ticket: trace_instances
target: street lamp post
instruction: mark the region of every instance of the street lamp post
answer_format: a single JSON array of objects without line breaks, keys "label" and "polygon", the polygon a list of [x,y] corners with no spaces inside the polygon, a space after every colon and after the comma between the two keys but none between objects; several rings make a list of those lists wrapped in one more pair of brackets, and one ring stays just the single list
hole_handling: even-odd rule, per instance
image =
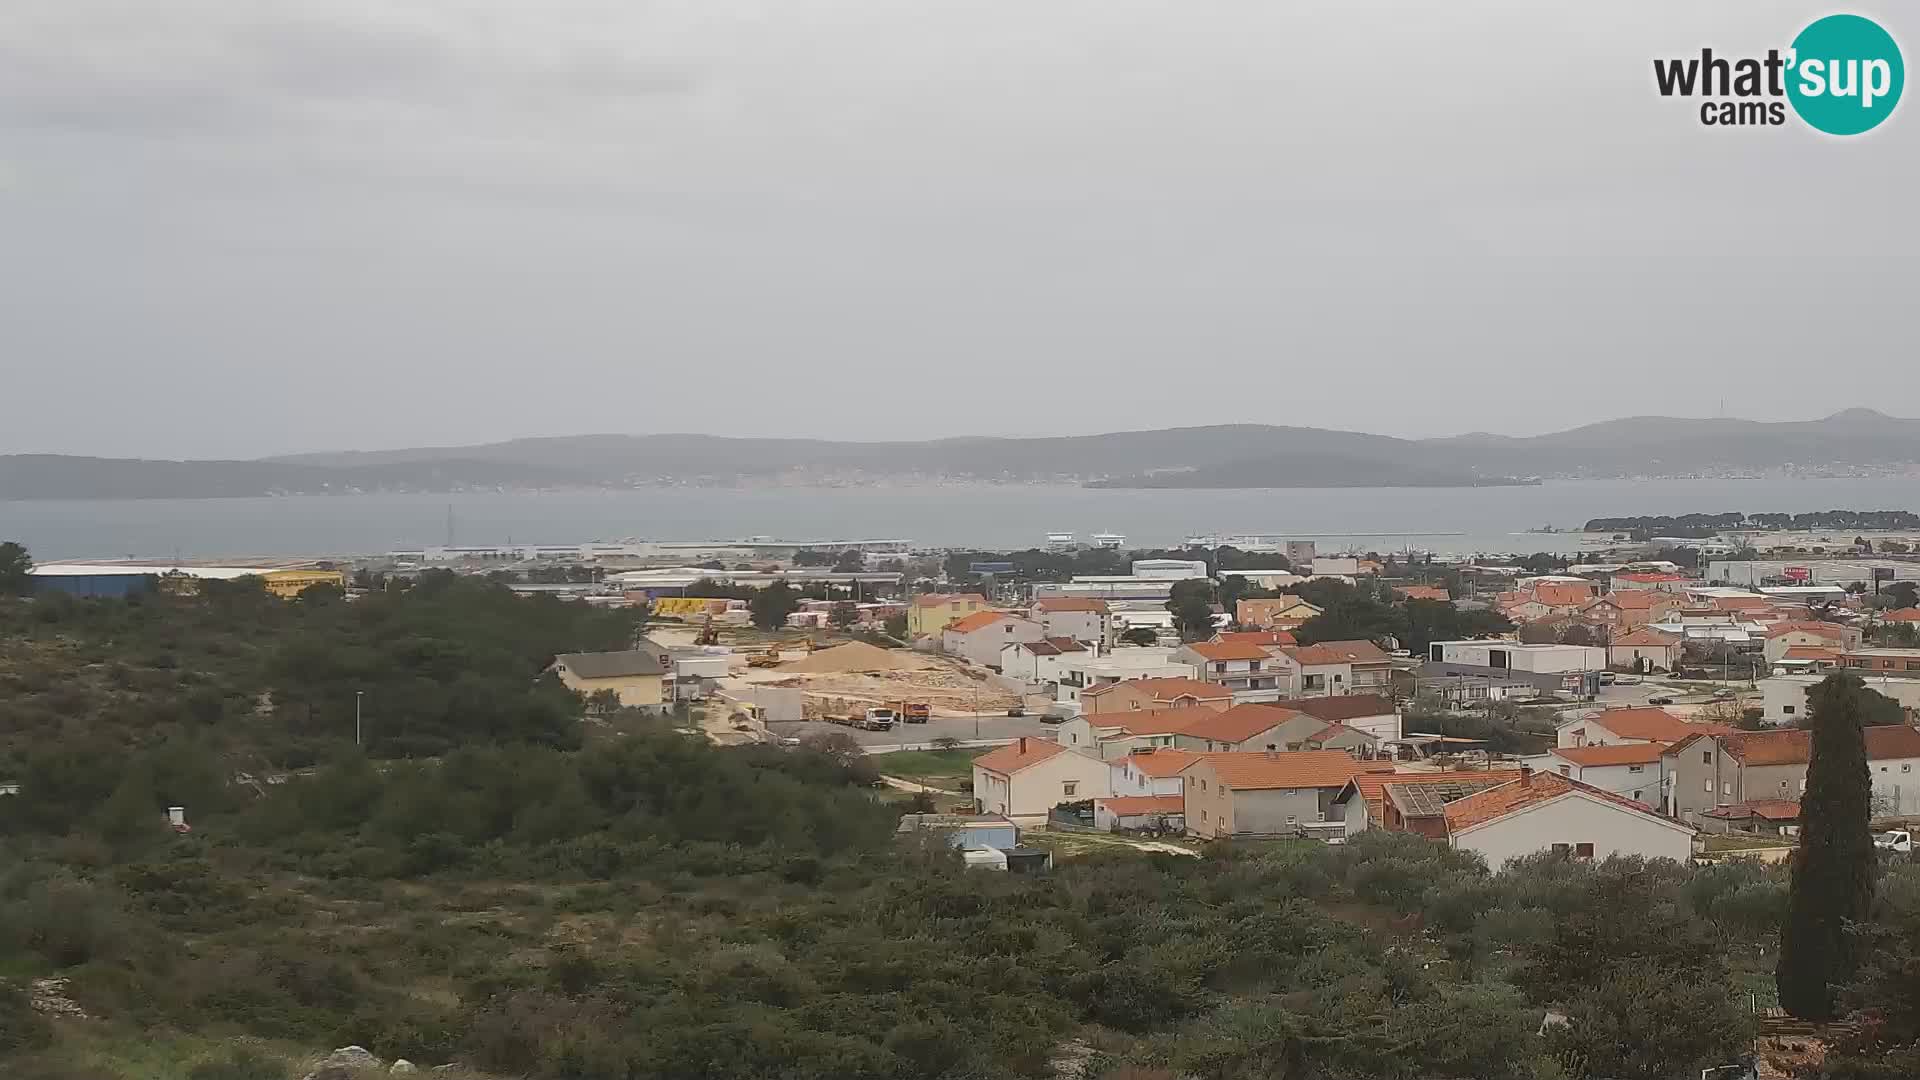
[{"label": "street lamp post", "polygon": [[356,690],[355,695],[356,706],[355,711],[355,740],[356,746],[362,745],[362,700],[365,692]]}]

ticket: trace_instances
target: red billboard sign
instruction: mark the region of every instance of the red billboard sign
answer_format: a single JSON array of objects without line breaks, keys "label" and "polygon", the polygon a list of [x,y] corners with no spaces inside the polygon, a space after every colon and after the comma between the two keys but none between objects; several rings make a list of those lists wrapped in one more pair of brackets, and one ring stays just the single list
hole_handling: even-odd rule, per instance
[{"label": "red billboard sign", "polygon": [[1811,569],[1803,566],[1790,566],[1783,569],[1782,575],[1786,580],[1800,582],[1811,581]]}]

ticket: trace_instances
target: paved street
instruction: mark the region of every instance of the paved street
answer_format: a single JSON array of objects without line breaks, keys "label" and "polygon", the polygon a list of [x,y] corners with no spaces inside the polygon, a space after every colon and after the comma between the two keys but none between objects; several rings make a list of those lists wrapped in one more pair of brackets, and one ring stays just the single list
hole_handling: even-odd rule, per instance
[{"label": "paved street", "polygon": [[978,740],[1008,740],[1023,736],[1051,739],[1058,726],[1042,724],[1036,716],[1012,718],[1001,713],[983,715],[976,720],[970,717],[935,717],[925,724],[898,724],[890,731],[865,731],[818,721],[768,725],[774,736],[803,738],[822,733],[848,733],[864,746],[897,748],[903,745],[920,746],[941,738],[952,738],[967,742]]}]

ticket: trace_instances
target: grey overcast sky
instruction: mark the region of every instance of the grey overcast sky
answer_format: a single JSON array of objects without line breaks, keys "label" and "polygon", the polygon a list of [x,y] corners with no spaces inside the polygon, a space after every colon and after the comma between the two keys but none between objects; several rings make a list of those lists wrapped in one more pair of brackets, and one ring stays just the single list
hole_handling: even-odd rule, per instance
[{"label": "grey overcast sky", "polygon": [[[1230,421],[1293,423],[1418,436],[1480,429],[1525,435],[1633,413],[1806,419],[1857,404],[1920,416],[1915,360],[1920,100],[1865,137],[1833,140],[1799,125],[1717,130],[1653,89],[1653,57],[1781,49],[1829,3],[1641,0],[540,0],[7,0],[0,32],[0,451],[203,457],[488,441],[524,435],[675,431],[871,438],[1070,433]],[[1879,18],[1917,59],[1920,5],[1870,2],[1846,8]]]}]

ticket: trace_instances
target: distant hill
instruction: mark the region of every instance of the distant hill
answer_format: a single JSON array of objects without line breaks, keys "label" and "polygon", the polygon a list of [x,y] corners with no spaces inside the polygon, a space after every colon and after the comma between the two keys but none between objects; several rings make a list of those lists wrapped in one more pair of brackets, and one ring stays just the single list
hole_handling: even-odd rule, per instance
[{"label": "distant hill", "polygon": [[961,438],[908,442],[856,442],[687,435],[594,435],[523,439],[472,446],[306,454],[251,461],[157,461],[37,455],[0,456],[0,499],[211,497],[266,494],[642,486],[663,483],[716,486],[769,481],[855,483],[910,478],[999,483],[1057,482],[1129,488],[1472,486],[1547,476],[1664,476],[1783,469],[1802,471],[1920,466],[1920,422],[1855,408],[1819,420],[1783,423],[1636,416],[1530,438],[1477,433],[1425,441],[1294,426],[1223,425],[1048,438]]}]

